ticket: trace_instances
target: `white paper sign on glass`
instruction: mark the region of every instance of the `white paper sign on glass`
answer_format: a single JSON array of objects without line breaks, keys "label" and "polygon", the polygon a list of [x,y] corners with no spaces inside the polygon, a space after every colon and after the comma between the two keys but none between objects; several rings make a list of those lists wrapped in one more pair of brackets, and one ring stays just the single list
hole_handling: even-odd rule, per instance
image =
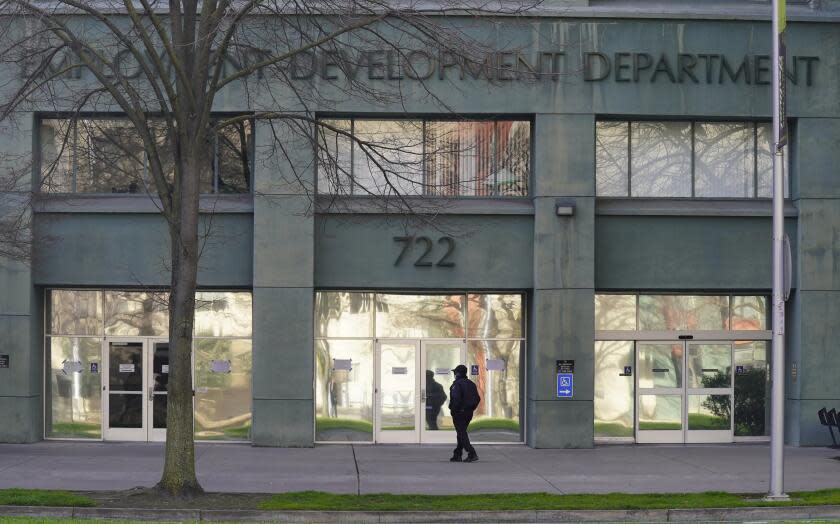
[{"label": "white paper sign on glass", "polygon": [[448,368],[436,368],[435,370],[435,374],[440,375],[448,375],[450,371]]},{"label": "white paper sign on glass", "polygon": [[395,375],[407,375],[408,373],[408,368],[406,367],[392,367],[392,374]]},{"label": "white paper sign on glass", "polygon": [[169,365],[167,364],[163,364],[161,367],[161,373],[164,374],[168,374],[169,372]]},{"label": "white paper sign on glass", "polygon": [[211,360],[211,371],[214,373],[231,373],[231,360]]},{"label": "white paper sign on glass", "polygon": [[135,366],[132,362],[132,364],[119,364],[119,373],[134,373],[135,371]]},{"label": "white paper sign on glass", "polygon": [[352,359],[333,359],[333,371],[352,371]]},{"label": "white paper sign on glass", "polygon": [[501,371],[505,370],[505,361],[501,359],[487,359],[486,364],[486,371]]},{"label": "white paper sign on glass", "polygon": [[64,374],[79,373],[82,371],[83,367],[81,361],[63,361],[63,370]]}]

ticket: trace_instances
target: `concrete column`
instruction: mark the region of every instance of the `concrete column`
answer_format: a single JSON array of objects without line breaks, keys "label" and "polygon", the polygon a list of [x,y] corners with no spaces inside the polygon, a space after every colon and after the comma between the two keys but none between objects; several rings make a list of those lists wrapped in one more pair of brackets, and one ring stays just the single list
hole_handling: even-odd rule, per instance
[{"label": "concrete column", "polygon": [[837,175],[837,167],[840,163],[840,119],[798,119],[792,166],[793,176],[792,194],[799,209],[797,253],[798,265],[798,289],[788,306],[787,385],[786,389],[787,405],[786,419],[788,440],[793,444],[809,446],[830,444],[829,432],[818,423],[817,411],[823,407],[840,409],[840,284],[840,179]]},{"label": "concrete column", "polygon": [[[594,115],[537,115],[535,124],[534,195],[535,210],[534,233],[534,290],[531,307],[531,324],[528,353],[528,389],[527,393],[528,445],[541,448],[588,447],[593,446],[594,244]],[[574,395],[571,399],[557,399],[556,394],[556,362],[559,358],[575,360]],[[573,216],[557,216],[556,209],[558,204],[574,206]]]},{"label": "concrete column", "polygon": [[[42,438],[42,379],[43,332],[40,328],[39,304],[33,290],[31,265],[0,257],[0,354],[9,356],[9,368],[0,368],[0,420],[4,421],[0,428],[0,442],[31,442]],[[4,139],[0,145],[0,155],[8,155],[12,158],[31,158],[32,119],[20,119],[20,122],[5,124],[0,132]],[[18,215],[26,201],[25,194],[31,190],[31,179],[27,176],[18,182],[21,193],[0,193],[0,217]],[[13,162],[6,167],[12,169],[19,167]],[[0,176],[7,176],[8,172],[3,172]]]},{"label": "concrete column", "polygon": [[314,221],[310,211],[314,177],[312,148],[308,138],[283,123],[275,123],[273,131],[267,123],[257,125],[257,140],[254,208],[253,387],[253,444],[268,446],[313,446],[313,317]]}]

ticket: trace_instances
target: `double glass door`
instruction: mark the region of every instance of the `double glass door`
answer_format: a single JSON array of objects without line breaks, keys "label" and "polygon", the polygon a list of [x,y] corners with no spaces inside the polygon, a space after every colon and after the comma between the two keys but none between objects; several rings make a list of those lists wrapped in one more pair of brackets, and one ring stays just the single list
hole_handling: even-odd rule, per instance
[{"label": "double glass door", "polygon": [[167,340],[107,338],[104,344],[103,374],[108,378],[104,381],[103,389],[105,418],[104,425],[104,439],[109,440],[142,441],[165,441],[167,397],[167,388],[169,368],[169,344]]},{"label": "double glass door", "polygon": [[376,347],[376,359],[375,412],[374,421],[376,441],[383,443],[456,443],[456,438],[453,423],[447,407],[449,389],[455,377],[451,370],[459,364],[466,364],[466,348],[463,340],[378,340]]},{"label": "double glass door", "polygon": [[733,438],[733,395],[732,342],[651,342],[636,342],[636,443],[690,443],[731,442]]}]

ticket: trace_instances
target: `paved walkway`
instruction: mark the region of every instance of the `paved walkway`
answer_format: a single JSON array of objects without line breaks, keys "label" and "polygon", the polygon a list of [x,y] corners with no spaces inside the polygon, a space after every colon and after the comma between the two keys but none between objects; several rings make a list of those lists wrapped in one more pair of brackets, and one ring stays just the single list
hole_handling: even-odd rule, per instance
[{"label": "paved walkway", "polygon": [[[536,450],[521,446],[479,446],[480,461],[472,464],[448,463],[449,446],[363,446],[335,445],[304,449],[260,448],[236,444],[198,444],[197,465],[200,482],[207,491],[272,492],[318,490],[345,493],[427,493],[432,494],[498,492],[677,492],[719,490],[735,492],[766,492],[769,450],[767,445],[603,446],[585,450]],[[160,478],[163,448],[162,444],[51,442],[22,445],[0,444],[0,487],[21,487],[84,490],[116,490],[153,485]],[[790,491],[840,487],[840,451],[823,448],[788,448],[786,454],[786,488]]]}]

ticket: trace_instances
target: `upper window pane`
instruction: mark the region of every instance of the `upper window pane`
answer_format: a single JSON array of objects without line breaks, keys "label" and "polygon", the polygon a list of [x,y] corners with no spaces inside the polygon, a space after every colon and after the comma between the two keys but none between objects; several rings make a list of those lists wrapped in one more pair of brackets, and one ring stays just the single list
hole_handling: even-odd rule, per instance
[{"label": "upper window pane", "polygon": [[490,122],[428,122],[426,126],[426,190],[428,194],[448,196],[485,196],[494,194],[495,169],[494,154],[495,148],[494,123]]},{"label": "upper window pane", "polygon": [[391,194],[410,195],[422,194],[423,136],[423,122],[418,120],[355,120],[354,125],[354,135],[357,140],[354,144],[353,169],[354,184],[359,189],[354,189],[353,194],[393,195]]},{"label": "upper window pane", "polygon": [[470,294],[468,298],[468,336],[472,338],[521,338],[523,335],[522,294],[507,295]]},{"label": "upper window pane", "polygon": [[636,330],[636,295],[629,295],[595,294],[595,330]]},{"label": "upper window pane", "polygon": [[695,128],[695,196],[702,197],[752,198],[754,194],[754,126],[750,123],[696,123]]},{"label": "upper window pane", "polygon": [[632,122],[631,127],[631,197],[692,197],[691,164],[691,124],[686,122]]},{"label": "upper window pane", "polygon": [[75,128],[68,119],[47,119],[42,121],[39,134],[40,146],[41,191],[55,193],[68,193],[73,191],[74,167],[73,153],[75,141]]},{"label": "upper window pane", "polygon": [[352,139],[347,135],[352,133],[352,120],[346,120],[322,120],[320,125],[316,128],[318,144],[318,184],[319,192],[331,194],[352,194],[353,190],[351,162],[352,156]]},{"label": "upper window pane", "polygon": [[422,338],[464,338],[464,295],[395,295],[379,294],[376,312],[376,336],[382,338],[397,337]]},{"label": "upper window pane", "polygon": [[316,337],[370,337],[373,331],[372,327],[373,293],[321,292],[317,292],[315,310]]},{"label": "upper window pane", "polygon": [[729,297],[725,296],[660,295],[639,295],[639,329],[645,331],[696,330],[726,330],[729,322]]},{"label": "upper window pane", "polygon": [[217,135],[218,145],[218,193],[224,194],[229,193],[250,193],[251,180],[253,140],[252,123],[249,119],[226,126],[221,129]]},{"label": "upper window pane", "polygon": [[596,195],[601,196],[607,196],[624,197],[628,196],[629,187],[628,176],[629,154],[629,126],[627,122],[600,121],[596,125]]},{"label": "upper window pane", "polygon": [[252,333],[252,295],[248,292],[197,292],[194,334],[198,337],[226,337],[239,336],[250,337]]},{"label": "upper window pane", "polygon": [[[758,184],[757,195],[760,198],[772,198],[773,174],[773,156],[772,149],[773,135],[772,124],[768,123],[759,123],[757,126],[757,149],[756,153],[757,157],[756,161],[757,167],[757,180]],[[789,172],[787,160],[789,155],[785,154],[784,188],[786,198],[789,197]]]},{"label": "upper window pane", "polygon": [[168,332],[168,299],[166,294],[162,293],[128,292],[120,291],[106,291],[104,295],[105,323],[105,331],[107,335],[122,336],[165,336]]},{"label": "upper window pane", "polygon": [[76,183],[75,192],[84,193],[137,193],[143,191],[145,186],[144,180],[145,156],[142,141],[129,120],[116,119],[82,119],[77,122],[76,163]]},{"label": "upper window pane", "polygon": [[102,335],[103,329],[102,294],[98,291],[58,290],[52,290],[49,294],[49,312],[50,319],[48,333],[64,335]]},{"label": "upper window pane", "polygon": [[733,296],[731,300],[731,330],[764,330],[769,329],[768,322],[768,301],[766,296]]},{"label": "upper window pane", "polygon": [[497,146],[498,170],[496,177],[496,194],[503,196],[524,196],[528,194],[528,185],[530,161],[530,123],[523,121],[498,121],[497,126]]}]

